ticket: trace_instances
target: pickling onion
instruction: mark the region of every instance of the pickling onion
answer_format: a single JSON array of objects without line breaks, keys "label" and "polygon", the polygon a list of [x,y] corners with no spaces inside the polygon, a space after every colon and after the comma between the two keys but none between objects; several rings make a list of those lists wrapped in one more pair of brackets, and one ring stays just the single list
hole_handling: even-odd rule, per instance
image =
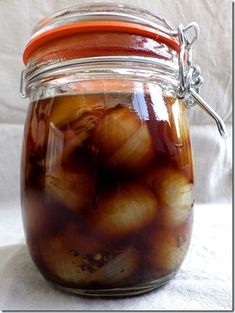
[{"label": "pickling onion", "polygon": [[104,109],[104,95],[86,94],[82,94],[80,95],[75,95],[63,96],[55,97],[53,101],[53,105],[50,116],[50,123],[53,123],[57,127],[63,125],[70,122],[73,118],[80,115],[84,110],[95,111]]},{"label": "pickling onion", "polygon": [[146,123],[140,120],[136,113],[125,107],[120,107],[120,106],[113,109],[100,120],[94,132],[94,143],[97,147],[104,158],[104,162],[108,167],[129,170],[139,170],[146,166],[154,158],[154,148],[150,134]]},{"label": "pickling onion", "polygon": [[91,206],[92,202],[92,197],[94,190],[94,182],[92,177],[85,172],[71,172],[66,170],[60,169],[51,172],[45,175],[45,191],[52,196],[55,200],[63,205],[71,211],[78,212]]},{"label": "pickling onion", "polygon": [[84,257],[89,254],[93,254],[96,255],[100,250],[100,243],[97,241],[98,240],[88,236],[84,236],[74,229],[75,226],[70,225],[66,232],[43,241],[41,241],[40,245],[41,257],[45,267],[54,275],[63,282],[78,284],[81,286],[85,285],[89,282],[90,272],[89,270],[84,270]]},{"label": "pickling onion", "polygon": [[125,249],[118,252],[109,251],[108,253],[103,251],[104,246],[95,238],[79,233],[74,225],[70,225],[66,232],[62,234],[40,243],[40,248],[42,261],[47,269],[62,282],[73,284],[75,284],[80,287],[83,287],[94,284],[114,286],[121,283],[130,277],[137,269],[139,260],[139,256],[137,250],[131,247]]},{"label": "pickling onion", "polygon": [[137,116],[135,112],[130,111],[127,107],[118,107],[109,111],[99,122],[95,130],[94,135],[94,142],[104,156],[106,157],[111,155],[120,149],[132,135],[136,132],[140,125],[140,121]]},{"label": "pickling onion", "polygon": [[150,243],[149,250],[147,254],[150,262],[152,266],[154,266],[157,271],[163,273],[168,273],[177,270],[181,264],[187,252],[190,241],[191,233],[190,227],[185,226],[177,232],[171,232],[167,230],[160,230],[153,233],[149,239]]},{"label": "pickling onion", "polygon": [[118,185],[110,191],[104,194],[100,199],[93,218],[94,227],[100,232],[108,235],[116,237],[128,235],[145,227],[153,220],[157,212],[157,199],[151,191],[143,185],[135,183],[130,183],[128,184]]},{"label": "pickling onion", "polygon": [[108,166],[111,167],[125,168],[125,170],[140,170],[146,166],[150,163],[154,156],[154,149],[147,125],[144,122],[139,128],[119,150],[110,157],[107,161]]},{"label": "pickling onion", "polygon": [[190,212],[193,205],[194,199],[194,195],[193,184],[189,183],[186,177],[178,171],[173,169],[167,168],[159,168],[151,171],[147,179],[149,185],[157,197],[159,205],[159,218],[162,225],[169,227],[176,227],[183,223],[188,216]]}]

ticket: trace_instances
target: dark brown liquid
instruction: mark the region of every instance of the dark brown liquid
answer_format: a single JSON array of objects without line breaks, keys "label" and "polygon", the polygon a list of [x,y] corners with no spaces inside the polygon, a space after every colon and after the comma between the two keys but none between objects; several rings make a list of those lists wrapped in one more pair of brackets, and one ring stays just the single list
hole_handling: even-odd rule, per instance
[{"label": "dark brown liquid", "polygon": [[56,97],[32,103],[25,129],[25,138],[22,161],[22,203],[25,232],[32,257],[43,275],[50,280],[66,286],[95,289],[138,285],[147,283],[177,270],[182,262],[189,244],[191,232],[193,197],[193,177],[191,147],[187,123],[182,103],[173,98],[140,93],[132,94],[113,93]]}]

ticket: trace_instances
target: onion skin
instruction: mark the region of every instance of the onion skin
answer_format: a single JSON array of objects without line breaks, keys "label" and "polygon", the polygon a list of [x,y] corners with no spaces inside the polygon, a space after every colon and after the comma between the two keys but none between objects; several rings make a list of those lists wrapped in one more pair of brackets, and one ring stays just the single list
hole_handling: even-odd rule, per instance
[{"label": "onion skin", "polygon": [[86,111],[79,117],[78,117],[72,121],[71,121],[69,125],[64,132],[64,145],[62,153],[62,159],[64,163],[68,162],[69,164],[69,159],[72,154],[76,149],[84,147],[85,145],[86,140],[90,139],[97,123],[98,119],[98,117],[92,112],[86,112]]},{"label": "onion skin", "polygon": [[137,183],[130,183],[128,184],[120,185],[103,195],[100,199],[94,215],[92,223],[97,231],[111,237],[121,237],[132,233],[142,229],[150,223],[154,218],[157,212],[157,200],[153,193],[149,189],[142,185]]},{"label": "onion skin", "polygon": [[166,274],[170,272],[175,271],[179,268],[183,261],[188,249],[190,243],[191,233],[191,227],[188,225],[184,225],[175,231],[171,231],[164,229],[160,229],[151,234],[151,237],[149,237],[149,246],[148,259],[150,263],[155,269],[158,272],[162,274]]},{"label": "onion skin", "polygon": [[[103,114],[105,104],[104,95],[75,95],[54,97],[51,110],[49,117],[49,141],[51,141],[48,145],[51,150],[51,159],[53,158],[54,163],[60,164],[61,162],[65,163],[69,163],[69,159],[71,155],[76,149],[84,147],[86,141],[90,139],[99,119]],[[60,151],[56,151],[58,155],[53,156],[55,146]]]},{"label": "onion skin", "polygon": [[189,135],[189,127],[186,114],[186,109],[183,101],[176,98],[170,97],[164,97],[165,102],[168,110],[169,122],[171,127],[171,131],[170,136],[172,140],[175,144],[179,146],[184,144],[184,142],[188,139]]},{"label": "onion skin", "polygon": [[69,172],[71,171],[60,169],[62,170],[55,170],[50,173],[46,174],[45,179],[45,191],[49,194],[58,202],[63,205],[68,209],[76,213],[84,209],[91,207],[93,198],[94,190],[94,185],[93,176],[88,175],[88,173],[84,172]]},{"label": "onion skin", "polygon": [[157,197],[159,205],[159,216],[160,222],[163,226],[168,227],[177,227],[183,223],[187,218],[191,211],[194,201],[194,193],[193,184],[189,183],[186,177],[178,171],[173,169],[167,168],[160,168],[151,171],[147,178],[147,182]]},{"label": "onion skin", "polygon": [[171,151],[172,157],[179,169],[182,169],[189,180],[189,181],[193,181],[194,176],[193,171],[193,164],[192,151],[190,137],[190,132],[186,113],[186,109],[183,101],[172,97],[165,97],[164,99],[167,107],[169,118],[169,126],[170,124],[169,135],[170,140],[173,144],[173,151]]}]

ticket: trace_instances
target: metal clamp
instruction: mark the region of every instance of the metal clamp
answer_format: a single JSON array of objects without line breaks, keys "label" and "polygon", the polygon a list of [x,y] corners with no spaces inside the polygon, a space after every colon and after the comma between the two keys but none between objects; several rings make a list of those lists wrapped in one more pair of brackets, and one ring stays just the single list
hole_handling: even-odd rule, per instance
[{"label": "metal clamp", "polygon": [[[179,76],[180,84],[178,89],[177,96],[180,99],[184,99],[187,108],[191,108],[197,104],[215,120],[218,129],[220,134],[223,138],[227,138],[227,134],[225,125],[223,121],[220,117],[207,103],[199,94],[199,88],[203,83],[203,79],[201,75],[201,71],[199,65],[192,65],[192,46],[194,42],[198,39],[200,30],[197,23],[192,23],[185,27],[179,24],[178,31],[178,37],[180,45],[180,51],[178,59],[179,67]],[[188,31],[194,31],[194,35],[190,41]]]}]

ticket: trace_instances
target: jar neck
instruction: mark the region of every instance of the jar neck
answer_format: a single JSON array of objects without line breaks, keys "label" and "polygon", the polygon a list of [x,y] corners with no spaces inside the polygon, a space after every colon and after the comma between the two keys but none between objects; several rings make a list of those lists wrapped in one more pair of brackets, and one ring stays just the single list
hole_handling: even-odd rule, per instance
[{"label": "jar neck", "polygon": [[97,57],[77,59],[52,64],[36,70],[26,77],[26,84],[25,88],[27,96],[33,101],[56,96],[63,94],[68,94],[85,93],[125,91],[138,88],[138,85],[149,83],[158,85],[161,89],[174,94],[178,87],[178,65],[175,65],[170,61],[155,58],[138,56],[104,56],[102,57]]}]

